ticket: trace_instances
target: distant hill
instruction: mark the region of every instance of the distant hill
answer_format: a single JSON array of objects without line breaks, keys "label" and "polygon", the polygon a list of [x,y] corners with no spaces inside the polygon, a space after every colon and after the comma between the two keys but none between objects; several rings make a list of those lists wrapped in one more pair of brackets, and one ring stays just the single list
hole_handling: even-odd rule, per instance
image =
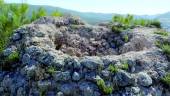
[{"label": "distant hill", "polygon": [[167,28],[170,32],[170,12],[168,12],[166,13],[157,15],[157,17],[156,18],[162,22],[162,25],[166,30]]},{"label": "distant hill", "polygon": [[91,24],[96,24],[97,23],[110,21],[113,15],[114,14],[107,14],[101,13],[97,13],[83,12],[79,12],[71,10],[61,8],[57,7],[48,6],[44,5],[43,6],[41,5],[42,6],[38,5],[30,5],[30,15],[32,11],[35,10],[36,10],[40,7],[41,7],[45,8],[48,14],[49,14],[54,11],[57,10],[61,12],[66,14],[70,14],[76,16],[78,16],[82,19]]},{"label": "distant hill", "polygon": [[[67,9],[56,7],[49,6],[45,5],[30,5],[30,13],[29,11],[30,15],[32,11],[35,10],[36,10],[40,7],[44,7],[46,10],[48,14],[49,14],[54,11],[57,10],[65,14],[70,14],[76,16],[78,16],[85,21],[91,24],[96,24],[102,22],[106,22],[111,21],[113,15],[115,15],[115,13],[109,13],[111,14],[107,13],[109,14],[101,13],[85,12],[80,12]],[[136,19],[137,18],[153,19],[157,19],[160,20],[164,28],[166,28],[170,30],[170,12],[168,12],[163,14],[149,15],[134,15]]]}]

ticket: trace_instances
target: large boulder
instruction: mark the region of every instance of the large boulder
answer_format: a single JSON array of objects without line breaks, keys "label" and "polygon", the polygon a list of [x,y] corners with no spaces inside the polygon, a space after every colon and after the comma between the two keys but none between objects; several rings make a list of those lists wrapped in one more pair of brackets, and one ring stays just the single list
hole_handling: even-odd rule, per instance
[{"label": "large boulder", "polygon": [[[166,73],[169,72],[169,62],[166,55],[157,47],[155,46],[155,42],[158,40],[164,43],[164,37],[162,37],[157,34],[152,34],[160,29],[155,28],[143,27],[134,27],[131,29],[125,30],[118,34],[111,29],[112,26],[125,27],[125,26],[118,23],[105,23],[98,25],[90,25],[77,18],[70,16],[64,16],[62,17],[43,17],[29,24],[25,25],[14,31],[14,32],[6,49],[0,55],[0,96],[23,96],[27,95],[34,96],[88,96],[137,96],[141,95],[148,96],[152,95],[159,96],[165,96],[170,93],[161,81],[160,83],[161,78],[165,77]],[[100,78],[104,82],[97,82]],[[11,60],[9,64],[9,60]],[[170,41],[166,39],[165,40]]]}]

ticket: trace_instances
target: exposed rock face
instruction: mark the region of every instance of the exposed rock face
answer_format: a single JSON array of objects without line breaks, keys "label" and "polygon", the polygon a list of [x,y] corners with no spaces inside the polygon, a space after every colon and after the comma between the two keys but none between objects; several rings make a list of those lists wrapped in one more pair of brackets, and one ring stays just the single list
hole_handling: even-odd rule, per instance
[{"label": "exposed rock face", "polygon": [[[7,96],[12,94],[14,96],[37,96],[41,95],[50,96],[101,96],[106,95],[97,84],[97,81],[99,78],[105,80],[105,86],[112,86],[113,89],[109,96],[138,96],[142,95],[147,96],[165,96],[169,92],[163,87],[159,81],[161,77],[163,77],[168,69],[168,65],[169,63],[166,57],[162,53],[154,44],[159,36],[152,33],[158,29],[154,28],[136,28],[125,31],[119,34],[112,32],[111,29],[106,26],[93,26],[89,25],[78,19],[71,17],[59,17],[55,18],[51,17],[44,17],[28,25],[23,26],[15,31],[11,39],[9,46],[4,50],[2,55],[7,57],[14,52],[19,52],[19,61],[15,62],[11,65],[11,63],[1,65],[2,68],[0,72],[0,96]],[[111,65],[117,66],[114,68],[119,68],[117,71],[113,72],[109,67]],[[127,64],[127,68],[119,67],[125,64],[121,62],[125,60]],[[10,66],[9,69],[3,66]]]}]

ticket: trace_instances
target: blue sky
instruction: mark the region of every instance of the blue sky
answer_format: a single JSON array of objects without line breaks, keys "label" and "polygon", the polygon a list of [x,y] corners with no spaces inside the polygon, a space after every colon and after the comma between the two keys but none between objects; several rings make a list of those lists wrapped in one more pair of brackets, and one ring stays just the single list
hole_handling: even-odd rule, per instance
[{"label": "blue sky", "polygon": [[[170,11],[170,0],[22,0],[30,4],[37,5],[49,5],[64,8],[78,11],[85,12],[91,12],[108,13],[115,13],[124,14],[128,13],[132,14],[145,15],[145,14],[149,15],[163,13]],[[17,3],[23,1],[21,0],[4,0],[7,2]]]}]

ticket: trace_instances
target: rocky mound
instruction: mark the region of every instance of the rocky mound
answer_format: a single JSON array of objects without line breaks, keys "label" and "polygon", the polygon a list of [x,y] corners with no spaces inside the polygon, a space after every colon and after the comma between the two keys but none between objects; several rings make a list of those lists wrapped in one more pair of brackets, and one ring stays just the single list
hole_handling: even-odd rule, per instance
[{"label": "rocky mound", "polygon": [[[88,25],[79,19],[71,17],[59,17],[55,18],[51,17],[43,17],[33,23],[23,26],[15,31],[12,37],[9,46],[3,52],[1,57],[0,86],[0,96],[6,96],[10,95],[15,96],[101,96],[105,95],[114,96],[138,96],[142,95],[147,96],[168,96],[170,91],[159,81],[165,75],[169,65],[167,58],[160,49],[155,46],[155,41],[162,38],[158,35],[152,33],[159,29],[153,28],[148,28],[140,27],[124,31],[119,34],[115,33],[107,26],[102,26],[100,25],[96,26]],[[3,59],[9,57],[8,61]]]}]

